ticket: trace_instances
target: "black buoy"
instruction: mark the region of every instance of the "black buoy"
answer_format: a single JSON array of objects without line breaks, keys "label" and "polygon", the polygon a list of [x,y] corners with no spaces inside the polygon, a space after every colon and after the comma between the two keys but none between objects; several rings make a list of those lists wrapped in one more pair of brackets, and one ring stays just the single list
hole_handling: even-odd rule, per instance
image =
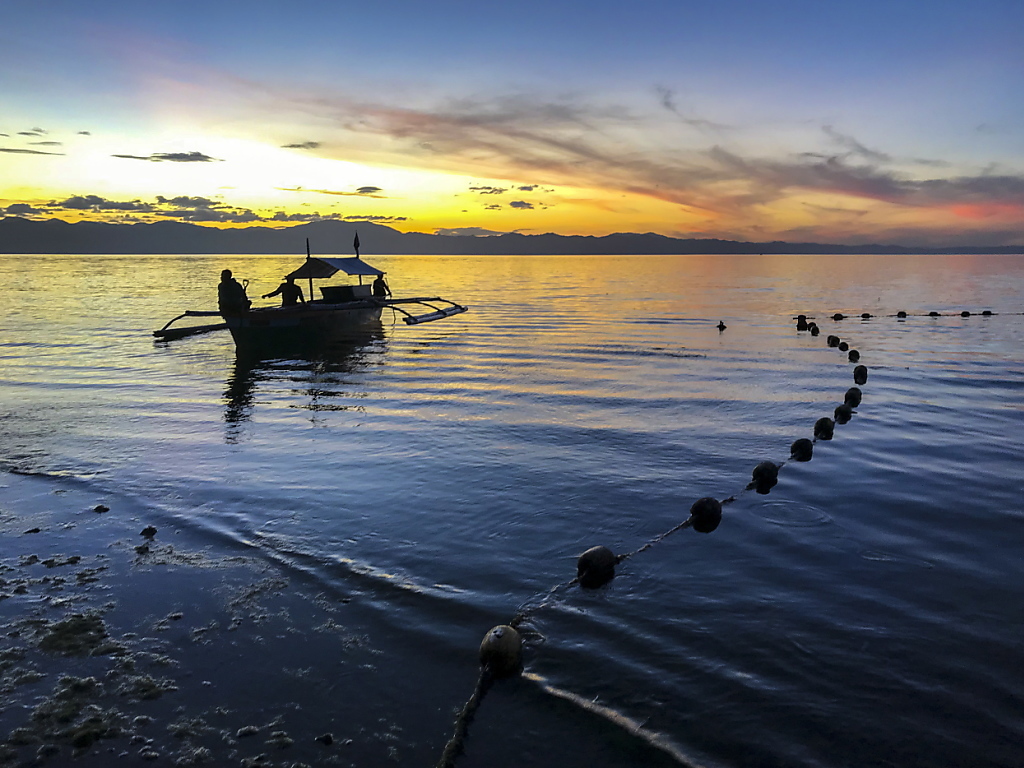
[{"label": "black buoy", "polygon": [[845,352],[849,350],[849,345],[846,341],[841,341],[838,345],[838,349],[841,351]]},{"label": "black buoy", "polygon": [[851,406],[845,403],[835,408],[834,415],[836,423],[842,425],[849,422],[853,415],[853,410]]},{"label": "black buoy", "polygon": [[987,316],[992,316],[993,314],[991,310],[984,310],[981,314],[984,316],[989,317]]},{"label": "black buoy", "polygon": [[906,318],[907,316],[907,312],[902,310],[897,313],[897,317],[900,318]]},{"label": "black buoy", "polygon": [[860,352],[854,349],[850,349],[848,355],[849,361],[855,363],[859,361],[860,357]]},{"label": "black buoy", "polygon": [[727,326],[723,323],[725,322],[720,321],[717,327],[720,332],[725,330]]},{"label": "black buoy", "polygon": [[861,314],[861,318],[864,319],[871,319],[873,316],[869,313],[866,312]]},{"label": "black buoy", "polygon": [[814,429],[814,435],[816,439],[825,440],[831,440],[834,432],[834,424],[833,420],[826,417],[822,417],[815,422]]},{"label": "black buoy", "polygon": [[840,338],[835,335],[829,335],[827,338],[827,342],[829,347],[837,347],[840,343]]},{"label": "black buoy", "polygon": [[806,438],[800,438],[793,442],[791,446],[791,458],[796,461],[803,462],[811,460],[813,453],[813,442]]},{"label": "black buoy", "polygon": [[844,402],[852,408],[856,408],[861,404],[862,398],[862,391],[857,387],[850,387],[845,394]]},{"label": "black buoy", "polygon": [[940,313],[936,311],[930,311],[929,314],[930,317],[936,317],[940,316]]},{"label": "black buoy", "polygon": [[806,316],[801,314],[797,316],[797,323],[796,327],[798,331],[803,331],[808,330],[808,325],[807,321]]},{"label": "black buoy", "polygon": [[692,521],[692,526],[695,531],[702,533],[709,533],[714,531],[721,522],[722,514],[722,507],[720,502],[712,497],[704,497],[694,502],[690,509],[690,514]]},{"label": "black buoy", "polygon": [[971,312],[966,310],[965,310],[961,312],[961,317],[969,317],[971,316]]},{"label": "black buoy", "polygon": [[868,376],[868,370],[866,366],[862,365],[857,365],[853,371],[855,384],[862,385],[866,383]]},{"label": "black buoy", "polygon": [[840,321],[844,319],[846,317],[841,313],[836,313],[831,317],[835,321]]},{"label": "black buoy", "polygon": [[485,667],[496,677],[506,677],[517,674],[522,670],[522,639],[518,632],[512,627],[508,625],[498,625],[487,632],[480,646],[480,664]]},{"label": "black buoy", "polygon": [[770,461],[764,461],[756,465],[752,473],[752,481],[747,488],[755,488],[758,494],[768,494],[771,489],[777,484],[778,480],[779,466]]},{"label": "black buoy", "polygon": [[820,334],[820,330],[818,326],[814,323],[810,323],[808,327],[809,332],[812,336],[816,337]]},{"label": "black buoy", "polygon": [[580,585],[585,588],[596,588],[602,586],[612,580],[615,574],[615,566],[617,558],[611,550],[603,546],[595,546],[580,555],[577,564],[577,572]]}]

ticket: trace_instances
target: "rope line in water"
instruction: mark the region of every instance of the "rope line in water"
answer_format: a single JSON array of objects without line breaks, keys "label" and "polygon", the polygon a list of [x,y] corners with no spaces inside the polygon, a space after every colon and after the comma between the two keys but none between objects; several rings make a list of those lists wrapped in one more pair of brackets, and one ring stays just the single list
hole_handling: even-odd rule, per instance
[{"label": "rope line in water", "polygon": [[455,762],[464,750],[464,744],[468,736],[468,727],[487,692],[495,680],[488,666],[484,665],[481,669],[474,691],[463,707],[457,719],[453,735],[447,744],[438,763],[436,768],[454,768]]},{"label": "rope line in water", "polygon": [[[698,532],[709,533],[717,528],[722,516],[722,507],[736,501],[739,496],[751,489],[766,495],[777,483],[778,473],[789,460],[808,461],[812,459],[814,445],[820,440],[832,440],[835,423],[846,424],[861,401],[861,390],[853,386],[846,393],[843,404],[837,407],[833,419],[823,417],[814,422],[813,439],[801,438],[792,443],[790,458],[779,463],[763,461],[754,468],[751,482],[740,491],[720,501],[711,497],[699,499],[691,506],[689,517],[670,529],[654,537],[633,551],[617,555],[604,546],[595,546],[580,555],[577,562],[577,576],[569,581],[556,585],[539,597],[539,602],[532,604],[531,600],[524,602],[509,623],[492,628],[485,636],[480,649],[481,671],[473,692],[457,716],[452,735],[445,747],[436,768],[454,768],[457,758],[464,753],[469,727],[486,694],[498,678],[522,674],[522,641],[519,630],[532,614],[547,606],[558,592],[578,585],[582,588],[597,588],[611,581],[615,574],[615,566],[654,547],[675,532],[691,527]],[[847,352],[850,363],[858,363],[860,354],[837,336],[831,335],[827,339],[828,346]],[[810,332],[812,336],[819,336],[819,328],[803,314],[797,318],[797,330]],[[856,365],[853,376],[857,386],[867,382],[868,368],[863,365]],[[846,319],[845,315],[836,312],[831,318],[836,321]],[[566,692],[569,700],[580,698]],[[874,317],[863,312],[861,319]],[[680,763],[691,765],[684,759]]]}]

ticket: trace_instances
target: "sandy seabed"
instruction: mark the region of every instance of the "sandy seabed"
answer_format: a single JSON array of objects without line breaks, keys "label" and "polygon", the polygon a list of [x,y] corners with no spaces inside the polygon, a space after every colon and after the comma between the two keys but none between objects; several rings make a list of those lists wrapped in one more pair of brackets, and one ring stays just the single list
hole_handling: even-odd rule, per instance
[{"label": "sandy seabed", "polygon": [[397,727],[385,717],[345,719],[352,692],[372,686],[379,654],[366,637],[350,632],[341,621],[349,599],[295,588],[271,563],[241,554],[214,554],[207,548],[191,548],[171,526],[158,527],[142,515],[71,480],[10,474],[0,478],[0,740],[0,765],[62,764],[72,757],[76,765],[104,765],[156,761],[176,765],[226,764],[252,766],[352,765],[396,759]]}]

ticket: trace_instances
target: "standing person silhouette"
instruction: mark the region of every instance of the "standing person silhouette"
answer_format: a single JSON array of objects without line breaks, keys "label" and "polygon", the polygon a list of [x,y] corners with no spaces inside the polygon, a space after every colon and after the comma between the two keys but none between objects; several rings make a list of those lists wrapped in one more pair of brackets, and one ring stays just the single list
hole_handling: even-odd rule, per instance
[{"label": "standing person silhouette", "polygon": [[305,301],[301,287],[294,284],[294,277],[286,276],[285,281],[281,283],[275,291],[263,295],[262,298],[270,298],[280,294],[282,298],[282,307],[293,306],[300,302],[305,304]]},{"label": "standing person silhouette", "polygon": [[375,298],[383,298],[392,296],[391,291],[384,279],[384,273],[377,276],[372,285],[372,293]]}]

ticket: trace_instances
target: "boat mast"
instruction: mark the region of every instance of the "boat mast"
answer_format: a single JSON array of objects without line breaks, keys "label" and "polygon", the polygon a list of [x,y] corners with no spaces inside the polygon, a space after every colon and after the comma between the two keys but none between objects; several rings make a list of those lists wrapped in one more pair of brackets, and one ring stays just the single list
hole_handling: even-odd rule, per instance
[{"label": "boat mast", "polygon": [[[309,280],[309,302],[314,300],[312,273],[310,269],[308,280]],[[307,264],[311,259],[309,238],[306,238],[307,260]]]},{"label": "boat mast", "polygon": [[[353,245],[354,245],[355,255],[358,260],[359,254],[360,243],[357,230],[356,230]],[[363,284],[362,275],[361,273],[359,276],[359,284],[362,285]]]}]

